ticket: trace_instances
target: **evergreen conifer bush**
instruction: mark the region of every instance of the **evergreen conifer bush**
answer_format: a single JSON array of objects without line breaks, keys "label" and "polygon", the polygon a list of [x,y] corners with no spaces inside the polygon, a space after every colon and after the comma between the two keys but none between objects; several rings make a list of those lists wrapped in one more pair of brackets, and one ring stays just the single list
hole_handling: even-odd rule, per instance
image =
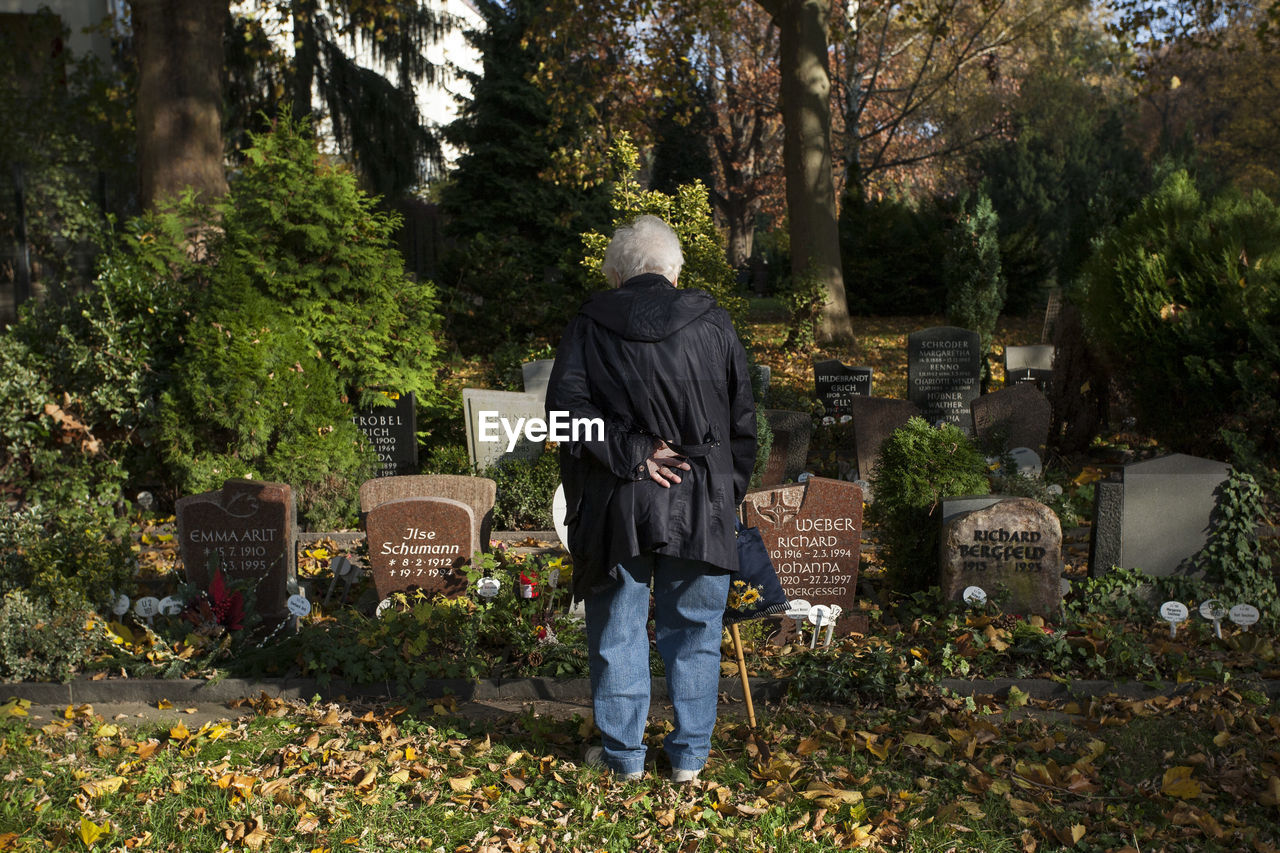
[{"label": "evergreen conifer bush", "polygon": [[899,593],[912,593],[936,585],[938,563],[940,503],[944,497],[989,493],[986,460],[971,439],[955,426],[947,423],[936,429],[919,417],[914,417],[884,441],[879,462],[871,481],[875,501],[868,507],[868,520],[877,526],[881,534],[880,546],[888,582]]},{"label": "evergreen conifer bush", "polygon": [[395,218],[379,212],[349,172],[324,163],[302,125],[285,117],[271,133],[254,136],[242,172],[218,207],[223,233],[211,241],[208,281],[185,331],[182,369],[162,401],[161,428],[164,453],[184,492],[216,489],[230,476],[286,481],[297,489],[300,512],[313,527],[335,526],[354,517],[356,487],[377,469],[377,457],[351,420],[352,404],[371,405],[387,402],[378,390],[414,391],[423,399],[435,394],[440,327],[433,284],[409,277],[391,241]]},{"label": "evergreen conifer bush", "polygon": [[[947,320],[955,326],[975,331],[979,334],[981,352],[988,353],[991,348],[996,324],[1006,297],[1006,283],[1002,269],[998,231],[998,218],[988,197],[980,194],[971,211],[962,213],[949,235],[943,261],[944,277],[947,283]],[[984,376],[988,374],[988,366],[984,360],[983,369]]]},{"label": "evergreen conifer bush", "polygon": [[1280,208],[1260,192],[1247,197],[1234,191],[1206,200],[1186,172],[1172,173],[1119,227],[1101,241],[1086,270],[1085,313],[1093,336],[1102,344],[1117,377],[1131,397],[1141,426],[1174,449],[1205,455],[1224,455],[1237,466],[1259,474],[1280,464],[1280,350]]}]

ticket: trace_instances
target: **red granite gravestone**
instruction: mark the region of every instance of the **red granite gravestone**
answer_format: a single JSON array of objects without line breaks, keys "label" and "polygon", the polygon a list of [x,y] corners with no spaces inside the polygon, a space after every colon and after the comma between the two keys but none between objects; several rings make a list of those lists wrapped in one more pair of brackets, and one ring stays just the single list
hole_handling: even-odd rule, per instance
[{"label": "red granite gravestone", "polygon": [[[863,503],[861,488],[854,484],[827,478],[812,477],[804,483],[748,492],[744,502],[744,523],[749,527],[757,527],[770,554],[784,592],[789,600],[804,599],[812,604],[839,605],[847,616],[854,610],[859,561]],[[844,632],[857,629],[857,620],[842,618],[837,627]]]},{"label": "red granite gravestone", "polygon": [[212,577],[209,567],[212,557],[228,580],[252,584],[256,611],[262,619],[260,630],[268,633],[290,618],[286,603],[291,592],[296,590],[296,505],[291,487],[285,484],[233,478],[225,482],[223,489],[180,498],[175,504],[181,556],[189,581],[201,590],[208,590]]},{"label": "red granite gravestone", "polygon": [[360,513],[366,514],[379,504],[392,500],[414,497],[440,497],[459,501],[470,506],[479,524],[479,542],[482,550],[488,550],[496,495],[496,482],[488,478],[459,475],[410,475],[404,476],[375,478],[364,482],[359,489]]},{"label": "red granite gravestone", "polygon": [[420,497],[391,500],[379,504],[369,511],[365,523],[371,572],[379,600],[392,592],[417,587],[428,594],[459,595],[467,590],[467,578],[460,570],[481,548],[473,509],[465,503],[447,498]]},{"label": "red granite gravestone", "polygon": [[1039,615],[1048,619],[1056,618],[1061,605],[1061,584],[1062,564],[1060,523],[1051,509],[1029,498],[1007,498],[985,508],[958,514],[944,523],[941,539],[941,588],[946,599],[959,601],[966,587],[978,586],[1007,613]]}]

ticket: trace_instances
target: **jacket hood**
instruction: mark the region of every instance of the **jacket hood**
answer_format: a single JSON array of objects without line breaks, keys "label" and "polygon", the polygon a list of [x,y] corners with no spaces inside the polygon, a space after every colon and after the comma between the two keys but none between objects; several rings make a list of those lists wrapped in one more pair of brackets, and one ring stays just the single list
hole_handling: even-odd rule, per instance
[{"label": "jacket hood", "polygon": [[680,289],[672,286],[663,276],[646,274],[628,280],[619,288],[594,294],[581,308],[582,313],[614,332],[629,340],[652,342],[663,340],[717,306],[714,298],[705,291]]}]

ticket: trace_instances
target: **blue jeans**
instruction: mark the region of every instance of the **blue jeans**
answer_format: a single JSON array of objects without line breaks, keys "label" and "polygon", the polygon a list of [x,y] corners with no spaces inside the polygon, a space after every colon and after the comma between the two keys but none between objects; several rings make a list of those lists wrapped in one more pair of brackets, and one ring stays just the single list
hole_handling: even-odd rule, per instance
[{"label": "blue jeans", "polygon": [[663,743],[673,769],[700,770],[706,762],[717,713],[722,620],[730,582],[730,574],[705,562],[649,553],[632,558],[618,567],[618,578],[606,589],[587,598],[585,605],[595,723],[603,735],[604,762],[617,773],[642,772],[645,759],[644,731],[650,704],[649,642],[648,638],[649,586],[652,577],[657,645],[666,668],[668,691],[674,707],[674,727]]}]

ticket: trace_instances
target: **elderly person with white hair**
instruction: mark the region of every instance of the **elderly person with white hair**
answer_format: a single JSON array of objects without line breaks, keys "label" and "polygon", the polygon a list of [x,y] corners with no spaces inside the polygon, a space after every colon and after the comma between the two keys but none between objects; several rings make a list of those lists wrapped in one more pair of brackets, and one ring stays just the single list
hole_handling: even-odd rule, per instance
[{"label": "elderly person with white hair", "polygon": [[684,258],[675,232],[657,216],[643,216],[617,231],[605,254],[604,270],[614,289],[592,295],[569,324],[559,347],[547,394],[547,412],[567,412],[572,418],[600,418],[606,430],[559,446],[576,595],[585,602],[595,721],[604,738],[586,757],[628,780],[643,777],[646,756],[643,736],[650,703],[649,640],[650,586],[653,594],[656,643],[665,665],[675,725],[663,743],[676,782],[694,781],[708,758],[717,707],[722,620],[732,573],[738,571],[735,537],[736,509],[744,497],[755,456],[755,415],[746,355],[727,312],[705,291],[676,288]]}]

